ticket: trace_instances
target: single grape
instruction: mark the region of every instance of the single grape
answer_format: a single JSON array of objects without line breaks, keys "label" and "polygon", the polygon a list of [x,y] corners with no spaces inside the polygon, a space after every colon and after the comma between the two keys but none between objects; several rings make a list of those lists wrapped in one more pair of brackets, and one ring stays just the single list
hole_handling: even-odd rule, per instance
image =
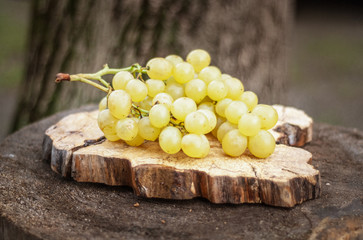
[{"label": "single grape", "polygon": [[168,125],[170,121],[170,112],[168,108],[165,105],[161,104],[157,104],[152,107],[149,112],[149,118],[150,122],[154,127],[158,128],[162,128]]},{"label": "single grape", "polygon": [[211,111],[206,109],[200,109],[196,111],[199,112],[200,112],[206,116],[208,121],[208,129],[206,133],[208,133],[212,131],[216,126],[217,122],[217,118],[214,112]]},{"label": "single grape", "polygon": [[108,98],[108,106],[110,111],[113,116],[119,119],[121,119],[125,118],[130,114],[132,103],[131,97],[130,96],[126,91],[122,90],[116,90],[111,92]]},{"label": "single grape", "polygon": [[207,84],[214,80],[221,80],[221,72],[217,67],[213,66],[209,66],[204,68],[203,68],[198,75],[198,78],[202,80]]},{"label": "single grape", "polygon": [[152,105],[161,104],[165,105],[169,110],[170,110],[174,100],[172,96],[166,93],[159,93],[154,97],[152,101]]},{"label": "single grape", "polygon": [[202,102],[204,103],[200,103],[198,106],[198,109],[205,109],[210,111],[214,113],[215,113],[215,105],[211,102]]},{"label": "single grape", "polygon": [[209,123],[207,117],[201,112],[196,111],[188,114],[185,119],[184,122],[185,129],[190,133],[198,134],[204,134],[208,133],[209,128]]},{"label": "single grape", "polygon": [[169,126],[164,128],[161,132],[159,136],[159,144],[162,150],[165,152],[170,154],[174,154],[180,151],[181,147],[182,135],[179,129],[175,127]]},{"label": "single grape", "polygon": [[127,93],[129,93],[131,97],[132,101],[136,102],[140,102],[144,100],[148,94],[148,90],[147,87],[144,82],[141,81],[136,79],[133,79],[128,82],[125,89]]},{"label": "single grape", "polygon": [[126,119],[122,119],[117,122],[115,130],[119,138],[125,141],[130,141],[134,139],[137,136],[138,132],[138,125],[136,120],[132,118],[124,118]]},{"label": "single grape", "polygon": [[225,110],[227,107],[232,101],[232,100],[228,98],[224,98],[226,99],[223,99],[217,102],[217,103],[215,107],[216,113],[220,116],[224,118],[225,118]]},{"label": "single grape", "polygon": [[231,130],[238,129],[238,126],[227,121],[226,121],[220,125],[217,132],[217,138],[219,142],[222,142],[222,140],[225,134]]},{"label": "single grape", "polygon": [[207,86],[204,81],[203,81],[199,79],[193,79],[185,84],[185,95],[190,98],[194,100],[197,104],[201,102],[207,95]]},{"label": "single grape", "polygon": [[208,97],[215,101],[219,101],[223,99],[227,96],[228,90],[228,89],[223,81],[216,80],[212,80],[208,85],[207,90]]},{"label": "single grape", "polygon": [[212,131],[212,135],[217,138],[217,134],[220,126],[225,122],[226,122],[226,119],[222,117],[218,116],[217,117],[217,122],[215,127]]},{"label": "single grape", "polygon": [[138,123],[139,133],[139,134],[143,139],[151,141],[155,141],[158,137],[160,133],[161,129],[159,128],[154,127],[151,123],[149,117],[143,117],[143,119],[142,117]]},{"label": "single grape", "polygon": [[249,110],[250,111],[251,111],[255,108],[258,103],[258,98],[256,94],[254,92],[250,91],[245,91],[240,95],[238,99],[246,104]]},{"label": "single grape", "polygon": [[168,81],[165,89],[165,93],[168,93],[173,99],[177,99],[185,96],[184,87],[185,86],[181,84],[176,82],[177,81]]},{"label": "single grape", "polygon": [[184,136],[183,137],[181,143],[181,147],[183,151],[187,156],[195,158],[202,158],[208,155],[210,148],[209,142],[205,136],[206,135],[188,134]]},{"label": "single grape", "polygon": [[107,139],[111,141],[116,141],[120,140],[116,133],[115,127],[118,120],[118,119],[114,117],[111,113],[109,109],[106,109],[99,112],[97,120],[98,124],[99,127],[104,134]]},{"label": "single grape", "polygon": [[159,93],[164,92],[165,88],[165,84],[162,80],[148,79],[146,82],[146,84],[148,92],[148,96],[153,97],[154,97]]},{"label": "single grape", "polygon": [[176,55],[167,55],[169,56],[165,57],[165,60],[169,61],[173,66],[177,65],[179,63],[183,62],[183,60],[180,56]]},{"label": "single grape", "polygon": [[258,134],[254,136],[248,137],[248,148],[251,153],[255,156],[259,158],[266,158],[272,154],[274,152],[275,148],[275,140],[271,133],[265,130],[260,130]]},{"label": "single grape", "polygon": [[107,108],[107,97],[104,97],[104,99],[103,97],[99,103],[99,111],[101,111]]},{"label": "single grape", "polygon": [[183,63],[179,63],[175,66],[174,67],[173,72],[173,76],[176,82],[183,84],[188,82],[194,78],[194,74],[195,74],[193,66],[190,63],[186,62],[181,62]]},{"label": "single grape", "polygon": [[144,138],[143,138],[138,134],[135,138],[129,141],[125,141],[125,143],[131,146],[139,146],[144,143]]},{"label": "single grape", "polygon": [[173,116],[177,119],[181,121],[184,121],[186,116],[190,113],[195,111],[197,110],[197,106],[195,102],[190,98],[184,97],[180,98],[179,98],[174,101],[171,107],[171,112]]},{"label": "single grape", "polygon": [[139,104],[138,105],[143,109],[147,111],[149,111],[153,105],[152,100],[153,102],[153,98],[147,96],[143,101],[139,102]]},{"label": "single grape", "polygon": [[208,52],[204,50],[200,49],[197,49],[192,51],[188,54],[186,59],[188,63],[190,63],[194,68],[197,73],[201,71],[201,70],[209,65],[211,61],[211,58]]},{"label": "single grape", "polygon": [[225,134],[222,140],[222,147],[225,153],[230,156],[235,157],[237,157],[244,153],[246,149],[247,145],[247,137],[243,135],[236,129],[230,131]]},{"label": "single grape", "polygon": [[248,108],[247,108],[246,104],[241,101],[233,101],[226,107],[225,111],[225,115],[228,121],[229,121],[234,124],[238,124],[238,122],[242,115],[248,112]]},{"label": "single grape", "polygon": [[129,72],[125,71],[121,71],[117,73],[113,76],[112,85],[115,90],[119,90],[122,89],[124,90],[127,84],[130,80],[134,79],[133,75]]},{"label": "single grape", "polygon": [[221,79],[224,81],[229,78],[232,78],[232,76],[228,74],[224,73],[222,74],[221,75]]},{"label": "single grape", "polygon": [[231,99],[233,100],[237,100],[239,96],[243,93],[244,89],[244,87],[242,83],[239,79],[235,78],[228,78],[224,80],[225,85],[227,86],[228,92],[226,97]]},{"label": "single grape", "polygon": [[163,58],[161,58],[157,57],[159,58],[154,58],[148,61],[147,66],[148,70],[147,71],[148,76],[152,79],[167,80],[172,74],[173,65],[168,61]]},{"label": "single grape", "polygon": [[261,129],[263,129],[267,130],[273,127],[274,127],[278,120],[278,116],[277,112],[272,106],[263,104],[259,104],[252,110],[252,114],[259,116],[261,120]]},{"label": "single grape", "polygon": [[241,133],[246,136],[252,136],[257,135],[261,128],[261,121],[259,117],[250,113],[247,113],[243,114],[238,123],[238,128]]}]

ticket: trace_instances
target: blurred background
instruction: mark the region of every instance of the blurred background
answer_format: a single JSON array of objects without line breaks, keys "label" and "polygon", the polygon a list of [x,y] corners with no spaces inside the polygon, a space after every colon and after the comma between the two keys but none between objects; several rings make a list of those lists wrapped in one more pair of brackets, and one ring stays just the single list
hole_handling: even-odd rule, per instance
[{"label": "blurred background", "polygon": [[[287,42],[287,80],[283,90],[287,96],[279,101],[280,103],[302,109],[317,122],[321,122],[353,128],[363,129],[363,7],[362,1],[354,0],[341,1],[337,0],[329,1],[318,0],[314,1],[302,0],[296,0],[292,6],[293,16],[291,22],[291,28]],[[19,87],[25,77],[26,67],[26,58],[29,44],[28,39],[31,25],[31,1],[25,0],[0,0],[0,132],[0,141],[10,133],[18,100],[18,96],[21,92]],[[49,81],[54,80],[52,75]]]}]

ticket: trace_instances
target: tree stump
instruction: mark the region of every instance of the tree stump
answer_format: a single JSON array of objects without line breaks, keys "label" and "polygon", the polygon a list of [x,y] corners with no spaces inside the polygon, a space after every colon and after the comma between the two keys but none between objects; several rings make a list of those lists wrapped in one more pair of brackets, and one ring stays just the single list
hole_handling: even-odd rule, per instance
[{"label": "tree stump", "polygon": [[[363,165],[363,131],[323,124],[314,124],[313,139],[304,148],[313,154],[312,163],[321,173],[321,197],[289,209],[273,207],[261,204],[214,204],[201,198],[180,201],[137,197],[129,188],[71,181],[50,170],[49,163],[42,161],[42,143],[45,130],[71,112],[67,111],[28,126],[8,137],[0,143],[0,239],[123,239],[287,239],[358,239],[363,237],[363,212],[362,195],[363,183],[362,179]],[[72,112],[87,111],[93,108],[84,108]]]},{"label": "tree stump", "polygon": [[[136,195],[151,198],[180,199],[189,199],[197,197],[203,197],[214,203],[261,203],[283,207],[291,207],[304,201],[320,197],[320,178],[319,171],[315,169],[309,164],[312,158],[311,153],[304,150],[283,145],[277,145],[274,154],[265,159],[258,159],[247,153],[237,158],[228,157],[223,151],[221,145],[215,137],[209,136],[211,150],[207,158],[197,159],[188,157],[181,151],[176,154],[171,155],[162,151],[157,142],[146,141],[142,146],[136,147],[129,146],[122,141],[111,142],[102,138],[103,134],[97,124],[98,111],[92,111],[69,115],[47,130],[43,144],[44,150],[44,159],[49,159],[53,170],[65,177],[70,177],[79,182],[88,182],[103,183],[109,185],[124,185],[132,187]],[[288,124],[289,116],[298,111],[292,107],[280,107],[280,112],[285,112],[280,121],[281,126]],[[311,126],[311,118],[306,119],[302,115],[300,121],[303,129],[307,126]],[[286,136],[295,139],[297,135]]]}]

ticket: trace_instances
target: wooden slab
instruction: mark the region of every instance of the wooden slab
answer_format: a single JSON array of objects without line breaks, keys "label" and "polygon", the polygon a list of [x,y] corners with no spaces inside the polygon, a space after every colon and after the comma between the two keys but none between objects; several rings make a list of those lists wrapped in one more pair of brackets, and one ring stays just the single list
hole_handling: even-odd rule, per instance
[{"label": "wooden slab", "polygon": [[214,203],[263,203],[276,206],[291,207],[304,201],[320,197],[320,178],[319,171],[315,169],[309,164],[312,156],[309,152],[301,149],[278,145],[274,154],[266,159],[257,159],[247,153],[238,158],[230,158],[224,154],[218,141],[209,135],[211,151],[207,158],[199,159],[190,158],[181,152],[177,154],[171,155],[162,152],[157,142],[147,142],[139,147],[131,147],[122,142],[97,141],[103,134],[98,128],[96,120],[98,111],[69,115],[48,129],[44,141],[44,158],[50,159],[52,169],[63,176],[72,178],[80,182],[96,182],[111,185],[126,185],[132,187],[137,195],[150,198],[183,199],[189,199],[197,197],[203,197]]}]

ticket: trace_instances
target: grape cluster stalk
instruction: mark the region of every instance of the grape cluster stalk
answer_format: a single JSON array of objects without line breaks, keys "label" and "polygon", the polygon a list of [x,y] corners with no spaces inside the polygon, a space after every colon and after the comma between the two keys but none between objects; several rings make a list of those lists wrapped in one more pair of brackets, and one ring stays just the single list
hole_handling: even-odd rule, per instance
[{"label": "grape cluster stalk", "polygon": [[[206,134],[211,134],[219,140],[225,153],[230,156],[237,157],[243,154],[247,148],[256,158],[266,158],[274,152],[275,146],[275,139],[267,130],[273,127],[277,123],[278,117],[276,110],[271,105],[259,104],[257,95],[251,91],[244,91],[243,83],[238,79],[220,71],[217,66],[210,66],[211,60],[210,54],[206,51],[201,49],[197,49],[190,52],[184,61],[182,57],[175,55],[170,55],[164,58],[158,57],[150,59],[145,67],[135,64],[126,68],[114,69],[105,65],[103,69],[93,74],[78,74],[72,75],[61,73],[57,75],[56,82],[67,81],[78,81],[89,84],[107,93],[105,97],[99,102],[98,126],[109,141],[122,141],[131,146],[140,146],[146,141],[157,141],[164,152],[171,154],[178,153],[181,149],[188,157],[199,158],[206,157],[210,150],[210,144]],[[108,74],[113,74],[112,85],[101,77]]]}]

